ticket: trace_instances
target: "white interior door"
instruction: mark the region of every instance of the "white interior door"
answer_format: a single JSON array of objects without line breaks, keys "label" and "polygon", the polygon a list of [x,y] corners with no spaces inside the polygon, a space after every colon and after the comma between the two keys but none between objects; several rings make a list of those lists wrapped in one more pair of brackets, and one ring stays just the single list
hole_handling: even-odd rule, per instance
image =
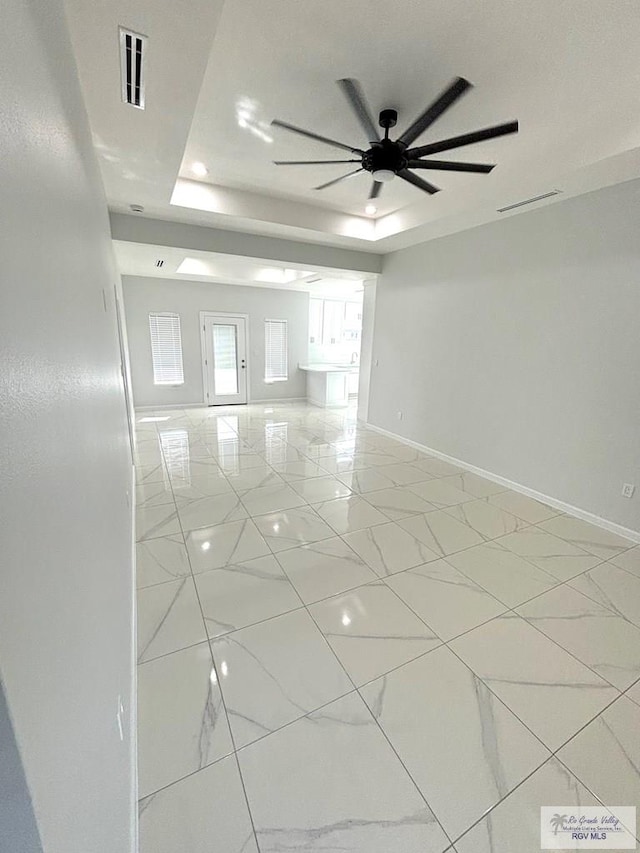
[{"label": "white interior door", "polygon": [[239,316],[205,313],[203,323],[205,371],[204,371],[207,400],[207,405],[243,404],[247,402],[247,364],[246,341],[246,318]]}]

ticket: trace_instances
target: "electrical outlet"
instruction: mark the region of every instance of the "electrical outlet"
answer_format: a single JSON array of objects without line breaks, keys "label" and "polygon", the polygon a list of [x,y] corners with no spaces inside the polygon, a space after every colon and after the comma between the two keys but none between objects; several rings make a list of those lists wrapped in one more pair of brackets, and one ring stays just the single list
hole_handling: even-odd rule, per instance
[{"label": "electrical outlet", "polygon": [[402,420],[403,418],[403,412],[398,410],[397,415],[398,420]]},{"label": "electrical outlet", "polygon": [[634,494],[635,490],[635,484],[624,483],[622,489],[622,496],[626,498],[632,498]]}]

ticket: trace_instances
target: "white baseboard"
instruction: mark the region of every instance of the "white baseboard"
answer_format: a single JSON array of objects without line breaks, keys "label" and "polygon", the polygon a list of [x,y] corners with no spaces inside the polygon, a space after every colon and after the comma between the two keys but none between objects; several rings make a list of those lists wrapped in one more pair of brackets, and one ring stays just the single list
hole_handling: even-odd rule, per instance
[{"label": "white baseboard", "polygon": [[636,531],[550,496],[546,495],[531,488],[451,456],[368,422],[363,422],[367,428],[434,456],[435,457],[469,471],[550,506],[562,512],[586,521],[611,532],[629,539],[634,542],[640,543],[640,531]]},{"label": "white baseboard", "polygon": [[[142,406],[135,406],[135,411],[139,413],[169,410],[204,408],[214,408],[201,401],[197,402],[177,404],[150,405]],[[255,404],[274,403],[302,402],[306,400],[306,397],[286,397],[282,398],[271,398],[249,399],[247,405]]]},{"label": "white baseboard", "polygon": [[268,398],[252,399],[248,401],[248,404],[274,404],[294,402],[302,402],[306,400],[306,397],[288,397],[284,398]]},{"label": "white baseboard", "polygon": [[164,410],[175,410],[187,408],[205,407],[204,403],[200,402],[198,403],[171,404],[136,406],[134,406],[135,412],[148,412]]}]

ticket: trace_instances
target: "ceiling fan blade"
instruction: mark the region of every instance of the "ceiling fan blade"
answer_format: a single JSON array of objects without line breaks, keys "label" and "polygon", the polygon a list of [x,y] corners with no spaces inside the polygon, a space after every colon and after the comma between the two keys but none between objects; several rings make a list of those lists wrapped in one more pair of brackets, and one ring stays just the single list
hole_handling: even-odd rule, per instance
[{"label": "ceiling fan blade", "polygon": [[374,181],[371,188],[368,198],[370,199],[374,199],[378,197],[382,188],[383,183],[378,181]]},{"label": "ceiling fan blade", "polygon": [[345,78],[337,81],[353,110],[369,141],[380,141],[380,136],[375,124],[370,110],[367,104],[359,82],[357,80],[349,78]]},{"label": "ceiling fan blade", "polygon": [[303,129],[280,120],[274,119],[270,124],[272,125],[306,137],[354,153],[361,154],[365,153],[362,150],[317,134]]},{"label": "ceiling fan blade", "polygon": [[431,154],[460,147],[482,141],[517,132],[519,128],[518,121],[513,121],[473,132],[411,149],[406,152],[407,156],[411,158],[419,158]]},{"label": "ceiling fan blade", "polygon": [[397,176],[430,194],[434,194],[440,191],[440,189],[432,184],[415,175],[406,169],[397,172]]},{"label": "ceiling fan blade", "polygon": [[361,167],[347,174],[327,182],[316,187],[313,188],[316,190],[321,190],[329,187],[336,184],[357,174],[364,171]]},{"label": "ceiling fan blade", "polygon": [[438,160],[426,160],[412,159],[407,162],[407,168],[413,169],[440,170],[479,173],[485,174],[489,173],[495,168],[495,164],[486,164],[442,161]]},{"label": "ceiling fan blade", "polygon": [[326,164],[356,163],[362,162],[357,159],[349,159],[347,160],[323,160],[301,161],[272,161],[276,165],[303,165]]},{"label": "ceiling fan blade", "polygon": [[465,79],[458,76],[441,94],[413,123],[399,138],[397,141],[402,143],[408,146],[417,138],[443,113],[473,85]]}]

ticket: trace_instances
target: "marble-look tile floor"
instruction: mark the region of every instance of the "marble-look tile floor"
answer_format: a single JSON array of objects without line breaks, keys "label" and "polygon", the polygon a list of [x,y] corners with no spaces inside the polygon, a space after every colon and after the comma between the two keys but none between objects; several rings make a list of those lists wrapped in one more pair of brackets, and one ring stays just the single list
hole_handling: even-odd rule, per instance
[{"label": "marble-look tile floor", "polygon": [[346,853],[538,853],[540,805],[640,805],[640,546],[357,424],[353,408],[331,411],[295,403],[138,413],[136,424],[140,853]]}]

